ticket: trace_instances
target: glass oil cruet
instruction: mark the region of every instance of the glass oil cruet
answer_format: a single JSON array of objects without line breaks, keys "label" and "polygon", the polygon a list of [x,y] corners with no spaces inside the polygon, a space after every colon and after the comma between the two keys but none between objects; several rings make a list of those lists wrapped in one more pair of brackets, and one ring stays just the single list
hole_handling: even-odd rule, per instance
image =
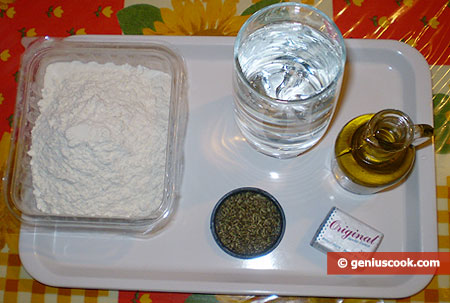
[{"label": "glass oil cruet", "polygon": [[359,194],[372,194],[397,184],[409,173],[414,164],[416,147],[431,138],[433,134],[433,128],[426,124],[414,124],[409,116],[399,110],[387,109],[374,114],[367,114],[359,116],[347,123],[340,132],[335,143],[335,153],[332,163],[332,171],[338,183],[348,191]]}]

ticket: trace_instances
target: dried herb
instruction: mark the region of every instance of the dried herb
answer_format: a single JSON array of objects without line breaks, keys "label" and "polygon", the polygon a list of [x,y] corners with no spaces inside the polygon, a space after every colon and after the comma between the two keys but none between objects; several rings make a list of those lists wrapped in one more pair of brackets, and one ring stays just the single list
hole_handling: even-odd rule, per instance
[{"label": "dried herb", "polygon": [[274,201],[271,197],[266,196],[263,191],[256,189],[244,189],[246,190],[233,192],[228,197],[227,195],[216,208],[213,220],[213,227],[216,239],[224,249],[239,257],[252,257],[264,254],[272,249],[277,245],[284,230],[284,216],[278,203]]}]

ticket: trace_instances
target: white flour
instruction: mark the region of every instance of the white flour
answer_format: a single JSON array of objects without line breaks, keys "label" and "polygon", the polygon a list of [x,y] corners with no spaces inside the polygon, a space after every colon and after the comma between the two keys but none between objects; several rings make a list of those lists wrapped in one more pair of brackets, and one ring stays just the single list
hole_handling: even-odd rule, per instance
[{"label": "white flour", "polygon": [[39,101],[40,114],[32,131],[32,145],[30,150],[33,187],[38,208],[46,213],[57,214],[110,217],[135,217],[146,216],[159,207],[162,201],[164,184],[165,162],[169,109],[170,85],[170,75],[140,66],[88,63],[74,62],[49,64],[45,74],[43,92],[43,99]]}]

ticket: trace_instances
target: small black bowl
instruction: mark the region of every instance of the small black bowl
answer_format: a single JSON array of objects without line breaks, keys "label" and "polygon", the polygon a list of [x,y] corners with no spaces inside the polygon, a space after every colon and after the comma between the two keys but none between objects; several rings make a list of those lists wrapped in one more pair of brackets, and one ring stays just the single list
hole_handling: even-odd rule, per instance
[{"label": "small black bowl", "polygon": [[284,234],[286,222],[284,213],[280,204],[272,195],[265,191],[258,188],[250,187],[241,187],[233,190],[224,195],[215,206],[212,213],[210,223],[210,227],[213,237],[220,248],[230,255],[242,259],[248,259],[266,255],[275,249],[280,242]]}]

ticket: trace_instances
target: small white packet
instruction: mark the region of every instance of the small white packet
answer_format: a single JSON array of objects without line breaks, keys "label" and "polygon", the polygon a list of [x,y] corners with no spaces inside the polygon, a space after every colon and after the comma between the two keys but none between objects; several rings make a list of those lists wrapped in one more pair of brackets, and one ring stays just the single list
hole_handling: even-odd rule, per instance
[{"label": "small white packet", "polygon": [[315,234],[310,244],[313,247],[325,253],[330,252],[372,252],[376,251],[383,238],[383,233],[382,233],[361,221],[346,213],[336,207],[333,207],[325,218]]}]

